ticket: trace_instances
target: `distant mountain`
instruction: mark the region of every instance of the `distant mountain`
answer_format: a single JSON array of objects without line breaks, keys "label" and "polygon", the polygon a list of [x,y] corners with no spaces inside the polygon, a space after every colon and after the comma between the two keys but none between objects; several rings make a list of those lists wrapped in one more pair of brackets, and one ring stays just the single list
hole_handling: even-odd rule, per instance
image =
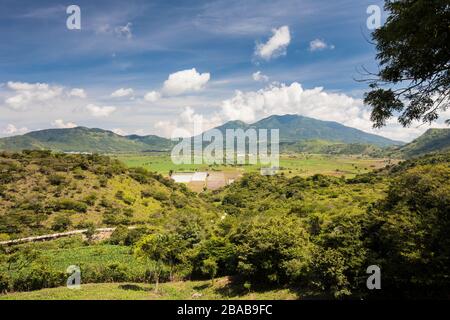
[{"label": "distant mountain", "polygon": [[[281,146],[287,146],[292,150],[297,150],[301,152],[307,152],[315,150],[329,150],[325,153],[336,153],[355,152],[359,150],[367,150],[368,145],[380,147],[399,145],[403,143],[342,125],[335,122],[323,121],[297,115],[284,115],[282,116],[271,116],[252,124],[247,124],[241,121],[230,121],[216,128],[225,134],[226,129],[279,129]],[[81,127],[67,129],[50,129],[31,132],[23,135],[4,138],[0,139],[0,150],[47,149],[64,152],[128,153],[156,151],[170,151],[176,143],[168,139],[153,135],[141,136],[137,135],[121,136],[107,130]],[[306,141],[316,141],[310,142],[305,145]]]},{"label": "distant mountain", "polygon": [[396,141],[373,134],[368,133],[354,128],[348,127],[336,122],[319,120],[298,115],[273,115],[252,124],[247,124],[241,121],[232,121],[228,122],[223,125],[216,128],[224,133],[226,129],[233,129],[240,128],[245,130],[249,128],[262,129],[279,129],[280,138],[280,142],[294,142],[310,140],[321,140],[345,143],[353,143],[370,144],[382,147],[394,145],[403,145],[404,143],[400,141]]},{"label": "distant mountain", "polygon": [[417,138],[411,142],[398,149],[394,152],[395,154],[405,158],[410,158],[415,157],[434,152],[438,152],[443,151],[450,150],[450,129],[445,128],[441,129],[429,129],[422,135]]},{"label": "distant mountain", "polygon": [[49,129],[32,132],[19,136],[9,137],[0,139],[0,149],[16,151],[26,149],[49,149],[64,152],[86,152],[109,153],[115,153],[138,152],[160,150],[169,150],[172,144],[172,140],[154,136],[131,136],[125,137],[103,129],[93,129],[81,127],[66,129]]}]

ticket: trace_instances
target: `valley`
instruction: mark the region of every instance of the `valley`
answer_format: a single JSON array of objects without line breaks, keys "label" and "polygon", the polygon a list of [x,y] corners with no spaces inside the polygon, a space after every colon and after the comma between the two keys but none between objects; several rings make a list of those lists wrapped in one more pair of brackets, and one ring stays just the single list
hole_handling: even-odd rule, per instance
[{"label": "valley", "polygon": [[[100,129],[75,128],[62,131],[49,131],[32,136],[46,142],[33,150],[6,150],[0,153],[0,269],[0,299],[307,299],[376,298],[376,293],[365,290],[365,267],[374,263],[383,267],[384,281],[391,286],[384,294],[395,296],[422,296],[424,286],[432,286],[436,295],[448,285],[443,282],[430,282],[426,272],[429,259],[416,259],[429,252],[443,252],[433,244],[447,242],[447,219],[442,215],[448,208],[449,155],[447,131],[431,131],[408,144],[383,146],[354,142],[348,143],[316,139],[282,143],[278,172],[274,175],[262,175],[260,164],[240,165],[173,164],[169,152],[155,145],[145,145],[146,151],[140,151],[142,140],[160,143],[160,138],[135,136],[128,138]],[[82,229],[83,233],[40,242],[12,243],[7,241],[26,237],[63,233]],[[81,271],[81,291],[65,288],[68,266],[77,266]],[[413,275],[419,280],[417,287],[406,280]],[[447,268],[437,265],[436,274],[446,274]],[[98,145],[103,147],[103,155],[90,151]],[[48,143],[52,140],[53,150],[43,150]],[[97,230],[109,230],[106,237]],[[423,216],[418,212],[431,212]],[[387,257],[386,250],[393,250]],[[131,144],[140,148],[128,148]]]}]

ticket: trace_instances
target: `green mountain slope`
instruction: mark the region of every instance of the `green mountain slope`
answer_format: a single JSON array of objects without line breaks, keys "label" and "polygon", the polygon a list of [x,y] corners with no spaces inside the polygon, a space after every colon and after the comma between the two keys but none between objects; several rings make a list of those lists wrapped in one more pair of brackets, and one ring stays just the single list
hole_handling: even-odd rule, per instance
[{"label": "green mountain slope", "polygon": [[[131,153],[155,151],[170,151],[175,144],[172,140],[153,135],[143,136],[135,135],[121,136],[107,130],[99,129],[91,129],[83,127],[77,127],[68,129],[50,129],[31,132],[24,135],[4,138],[0,139],[0,150],[8,150],[17,151],[27,149],[50,149],[55,151],[70,152],[113,153]],[[230,121],[216,128],[225,135],[226,129],[241,129],[245,130],[250,128],[261,129],[280,129],[280,143],[293,144],[310,140],[319,141],[326,141],[326,145],[333,145],[338,142],[342,144],[361,144],[365,146],[335,146],[323,153],[345,153],[344,149],[366,149],[368,144],[380,147],[396,145],[400,145],[403,143],[341,125],[335,122],[323,121],[297,115],[284,115],[282,116],[271,116],[252,124],[247,124],[241,121]],[[323,143],[316,144],[315,149],[321,150]],[[301,152],[314,152],[314,150],[305,150]],[[303,149],[302,145],[293,149]],[[335,147],[339,149],[334,151]]]},{"label": "green mountain slope", "polygon": [[425,133],[417,138],[411,142],[400,148],[397,152],[399,154],[406,158],[417,157],[429,153],[443,151],[450,149],[450,129],[428,129]]},{"label": "green mountain slope", "polygon": [[309,140],[322,140],[345,143],[354,143],[371,144],[379,146],[401,145],[403,142],[391,140],[377,135],[368,133],[357,129],[345,126],[336,122],[324,121],[298,115],[274,115],[252,124],[247,124],[240,121],[232,121],[216,128],[224,133],[226,129],[233,129],[240,128],[245,130],[249,128],[262,129],[280,129],[280,142],[295,142]]},{"label": "green mountain slope", "polygon": [[322,140],[303,140],[296,142],[284,142],[280,144],[280,151],[283,153],[295,153],[326,154],[359,155],[380,156],[384,153],[382,148],[372,144],[356,143],[344,143],[332,141]]},{"label": "green mountain slope", "polygon": [[208,205],[185,187],[159,175],[140,168],[127,168],[122,163],[108,157],[99,155],[62,154],[36,150],[19,153],[0,152],[0,222],[0,241],[30,236],[85,228],[88,223],[98,227],[114,227],[120,225],[159,225],[162,213],[167,224],[171,226],[185,214],[210,221],[215,217],[214,208]]},{"label": "green mountain slope", "polygon": [[126,137],[118,135],[110,131],[99,129],[91,129],[83,127],[78,127],[67,129],[50,129],[31,132],[21,136],[17,136],[0,139],[0,149],[16,151],[26,149],[48,149],[65,152],[81,152],[114,153],[137,152],[160,150],[168,150],[172,142],[168,139],[152,136],[130,136]]}]

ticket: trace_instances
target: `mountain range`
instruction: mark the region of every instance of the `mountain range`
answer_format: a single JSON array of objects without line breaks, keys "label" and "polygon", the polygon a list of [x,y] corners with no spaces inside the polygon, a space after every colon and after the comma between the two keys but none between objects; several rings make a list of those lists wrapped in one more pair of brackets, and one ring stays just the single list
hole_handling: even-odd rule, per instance
[{"label": "mountain range", "polygon": [[[169,139],[153,135],[142,136],[136,135],[121,136],[110,131],[96,128],[77,127],[68,129],[49,129],[31,132],[18,136],[0,138],[0,150],[7,150],[16,151],[26,149],[47,149],[66,152],[126,153],[158,151],[169,151],[177,143]],[[328,141],[333,143],[374,145],[378,147],[399,146],[405,143],[393,140],[346,126],[336,122],[324,121],[298,115],[273,115],[252,124],[248,124],[241,121],[230,121],[216,128],[224,133],[228,129],[241,129],[246,130],[250,128],[259,129],[279,129],[280,139],[280,144],[294,144],[299,142],[313,140]]]}]

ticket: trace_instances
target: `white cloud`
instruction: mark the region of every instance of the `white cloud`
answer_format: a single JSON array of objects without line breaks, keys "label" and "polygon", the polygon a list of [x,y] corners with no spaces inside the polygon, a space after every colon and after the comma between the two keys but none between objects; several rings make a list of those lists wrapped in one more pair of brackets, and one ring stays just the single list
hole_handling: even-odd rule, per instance
[{"label": "white cloud", "polygon": [[9,81],[7,84],[7,88],[14,91],[14,95],[6,99],[5,103],[10,107],[17,110],[21,110],[25,109],[28,105],[32,104],[45,102],[55,98],[61,95],[63,91],[63,88],[58,86],[51,86],[45,83],[35,83],[15,82]]},{"label": "white cloud", "polygon": [[74,88],[70,91],[69,96],[71,96],[81,98],[86,98],[87,96],[86,91],[85,93],[84,89],[78,88]]},{"label": "white cloud", "polygon": [[29,131],[26,127],[17,128],[16,126],[12,124],[8,124],[1,132],[2,134],[6,135],[23,134]]},{"label": "white cloud", "polygon": [[115,91],[111,94],[111,97],[117,98],[131,96],[133,95],[134,91],[132,88],[121,88]]},{"label": "white cloud", "polygon": [[90,112],[92,116],[97,117],[106,117],[113,113],[116,109],[116,107],[112,106],[99,106],[92,104],[90,104],[86,106],[86,109]]},{"label": "white cloud", "polygon": [[333,45],[327,44],[326,42],[320,39],[315,39],[311,41],[309,45],[309,51],[313,52],[316,51],[321,51],[326,49],[330,49],[332,50],[336,47]]},{"label": "white cloud", "polygon": [[261,71],[258,71],[252,74],[252,76],[253,80],[258,81],[265,82],[269,81],[269,77],[261,73]]},{"label": "white cloud", "polygon": [[269,60],[286,54],[287,47],[290,43],[291,39],[289,28],[288,26],[283,26],[279,28],[272,30],[273,36],[265,43],[260,43],[256,45],[254,55],[265,60]]},{"label": "white cloud", "polygon": [[[386,126],[380,129],[373,129],[370,117],[370,108],[365,106],[362,99],[356,99],[345,94],[339,93],[327,92],[321,87],[310,89],[304,89],[297,81],[289,85],[281,84],[271,85],[264,89],[246,92],[237,91],[233,97],[222,102],[221,108],[218,114],[223,121],[234,120],[241,120],[248,123],[254,122],[271,115],[297,114],[325,121],[333,121],[368,132],[384,136],[388,138],[404,141],[409,141],[426,131],[430,126],[421,126],[417,123],[409,128],[404,128],[398,123],[396,118],[392,118]],[[444,127],[443,120],[436,123],[431,127]],[[444,114],[442,119],[446,118]]]},{"label": "white cloud", "polygon": [[133,36],[131,26],[132,28],[132,23],[128,22],[125,26],[119,26],[114,29],[115,32],[117,36],[127,38],[127,39],[131,39],[132,37]]},{"label": "white cloud", "polygon": [[210,78],[210,73],[198,73],[195,68],[191,69],[183,70],[170,74],[168,78],[164,83],[163,88],[163,93],[170,96],[177,95],[185,93],[198,91],[202,90]]},{"label": "white cloud", "polygon": [[151,91],[147,93],[146,94],[144,97],[145,100],[149,102],[155,102],[161,98],[161,94],[159,92],[155,91]]},{"label": "white cloud", "polygon": [[221,117],[217,114],[211,115],[205,118],[203,115],[196,113],[194,109],[190,107],[185,107],[181,113],[175,119],[171,121],[159,121],[155,124],[155,128],[159,130],[160,134],[164,136],[173,138],[180,137],[188,137],[200,134],[205,131],[214,127],[221,125],[222,121]]},{"label": "white cloud", "polygon": [[348,121],[349,118],[361,117],[364,109],[363,108],[362,100],[352,98],[343,94],[324,92],[322,87],[306,90],[302,88],[301,84],[295,82],[290,85],[278,84],[280,85],[271,85],[264,89],[256,91],[245,92],[237,91],[233,97],[222,102],[222,113],[226,119],[231,120],[239,119],[248,122],[252,122],[273,114],[285,114],[296,113],[324,120],[332,120],[340,122]]},{"label": "white cloud", "polygon": [[122,136],[126,136],[127,134],[123,129],[119,128],[116,128],[112,130],[111,131],[118,135]]},{"label": "white cloud", "polygon": [[77,124],[73,123],[74,122],[69,122],[65,123],[64,120],[60,119],[59,119],[52,121],[52,126],[56,127],[57,128],[73,128],[77,127]]}]

